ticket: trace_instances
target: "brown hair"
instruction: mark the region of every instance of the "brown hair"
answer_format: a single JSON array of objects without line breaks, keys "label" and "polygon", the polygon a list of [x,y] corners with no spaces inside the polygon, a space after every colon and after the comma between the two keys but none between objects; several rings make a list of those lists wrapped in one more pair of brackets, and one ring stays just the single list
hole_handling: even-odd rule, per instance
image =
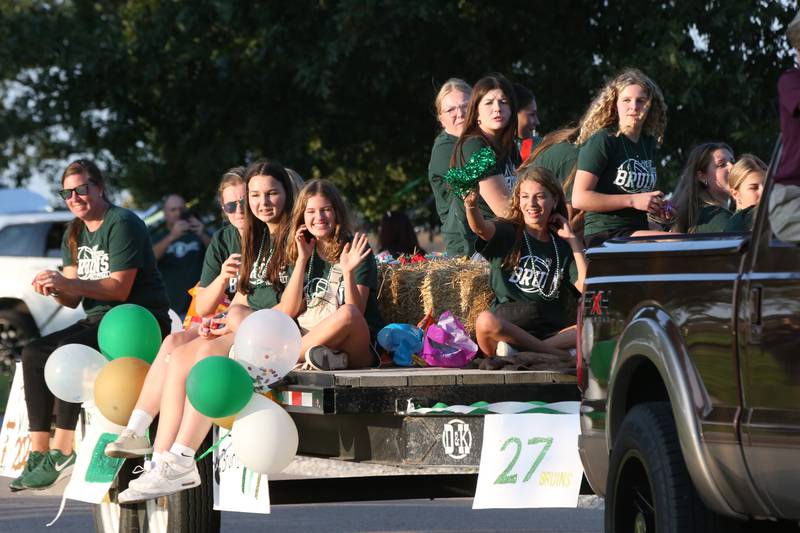
[{"label": "brown hair", "polygon": [[[106,202],[110,204],[106,194],[105,182],[102,174],[98,167],[91,161],[87,159],[79,159],[70,163],[64,171],[61,177],[61,183],[62,187],[67,177],[78,174],[86,178],[89,182],[102,189],[102,197]],[[70,222],[68,227],[67,240],[71,258],[73,264],[77,264],[77,247],[78,239],[82,231],[85,227],[85,222],[81,219],[77,217]]]},{"label": "brown hair", "polygon": [[568,215],[564,191],[554,174],[550,170],[543,167],[527,166],[520,174],[512,192],[511,203],[507,215],[502,219],[514,225],[515,229],[515,243],[503,261],[503,268],[513,268],[519,261],[522,249],[523,233],[526,229],[524,218],[520,205],[520,187],[525,182],[534,182],[543,186],[556,199],[550,214],[558,214],[568,221]]},{"label": "brown hair", "polygon": [[631,85],[639,85],[645,90],[650,104],[643,127],[642,132],[655,138],[658,144],[662,144],[667,122],[666,114],[667,108],[661,90],[655,82],[637,69],[628,68],[607,82],[592,102],[581,121],[582,127],[577,143],[581,144],[599,130],[619,123],[619,118],[617,110],[617,101],[620,93],[627,87]]},{"label": "brown hair", "polygon": [[[291,229],[289,234],[293,237],[304,222],[304,215],[308,200],[314,196],[320,195],[330,201],[336,218],[336,224],[333,236],[324,244],[322,252],[325,260],[331,263],[337,262],[345,245],[352,239],[354,225],[342,196],[333,183],[325,179],[314,179],[307,182],[299,194],[291,215]],[[288,255],[289,261],[296,261],[298,254],[296,242],[291,238],[288,245]]]},{"label": "brown hair", "polygon": [[[516,148],[515,142],[517,134],[517,105],[513,87],[505,77],[499,74],[494,74],[483,78],[476,83],[471,94],[463,131],[453,150],[450,163],[450,167],[459,167],[465,164],[462,148],[464,143],[471,138],[482,138],[486,144],[494,149],[498,161],[504,161]],[[508,123],[496,138],[491,138],[483,133],[478,123],[478,108],[481,101],[488,92],[496,89],[502,90],[509,103],[510,114]]]},{"label": "brown hair", "polygon": [[791,22],[789,24],[787,28],[786,36],[790,46],[796,50],[800,51],[800,9]]},{"label": "brown hair", "polygon": [[705,204],[717,205],[708,189],[707,185],[702,184],[696,177],[698,172],[704,172],[713,161],[713,154],[716,150],[723,149],[728,151],[733,155],[733,149],[727,144],[723,142],[706,142],[693,147],[681,174],[673,196],[672,203],[675,209],[675,222],[672,228],[672,232],[685,233],[691,231],[696,225],[700,211]]},{"label": "brown hair", "polygon": [[[276,290],[280,290],[284,287],[279,277],[288,264],[286,253],[286,243],[288,238],[289,218],[295,203],[295,195],[291,180],[282,165],[274,161],[268,160],[258,160],[248,167],[245,174],[248,191],[250,179],[257,176],[269,176],[277,180],[284,189],[285,201],[283,211],[280,215],[280,221],[279,226],[274,235],[270,235],[272,254],[267,266],[266,279]],[[250,280],[250,274],[257,259],[262,241],[266,238],[265,232],[270,233],[266,223],[256,217],[249,207],[245,211],[245,226],[242,238],[242,253],[238,291],[246,295],[251,291]]]}]

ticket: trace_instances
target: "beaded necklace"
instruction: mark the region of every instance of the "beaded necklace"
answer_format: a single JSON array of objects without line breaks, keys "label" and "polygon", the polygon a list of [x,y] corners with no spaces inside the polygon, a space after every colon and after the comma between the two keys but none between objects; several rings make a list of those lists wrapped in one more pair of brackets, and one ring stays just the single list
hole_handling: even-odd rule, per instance
[{"label": "beaded necklace", "polygon": [[251,277],[255,282],[262,281],[266,282],[264,278],[267,269],[274,252],[274,246],[270,246],[269,254],[263,267],[260,265],[263,255],[263,248],[268,231],[266,229],[263,234],[256,260],[254,264],[253,270],[255,274],[255,278]]},{"label": "beaded necklace", "polygon": [[[545,292],[544,287],[540,287],[540,293],[542,297],[547,300],[551,300],[557,298],[559,294],[561,279],[560,258],[555,239],[552,233],[548,231],[554,250],[556,266],[556,270],[551,280],[550,292]],[[533,279],[536,280],[538,279],[534,257],[529,240],[527,229],[523,229],[523,234],[527,250],[530,258],[530,262],[533,273]],[[543,284],[546,280],[546,276],[543,282]]]}]

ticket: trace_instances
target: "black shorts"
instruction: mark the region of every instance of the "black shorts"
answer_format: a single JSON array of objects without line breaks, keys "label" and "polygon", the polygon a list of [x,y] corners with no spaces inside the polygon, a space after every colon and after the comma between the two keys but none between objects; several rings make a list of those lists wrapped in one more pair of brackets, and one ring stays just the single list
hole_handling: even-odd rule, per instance
[{"label": "black shorts", "polygon": [[601,245],[606,241],[615,238],[631,236],[634,232],[639,230],[628,228],[616,228],[584,236],[586,248],[596,247]]},{"label": "black shorts", "polygon": [[537,308],[534,304],[527,302],[507,302],[497,304],[494,310],[495,316],[503,319],[519,327],[538,339],[543,340],[552,336],[562,329],[539,316]]}]

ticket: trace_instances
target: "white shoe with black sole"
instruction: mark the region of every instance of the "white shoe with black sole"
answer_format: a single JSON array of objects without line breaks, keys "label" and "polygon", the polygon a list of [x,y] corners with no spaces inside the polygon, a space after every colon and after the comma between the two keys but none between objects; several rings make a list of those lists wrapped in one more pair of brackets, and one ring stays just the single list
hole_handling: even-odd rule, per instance
[{"label": "white shoe with black sole", "polygon": [[190,466],[183,466],[171,453],[165,452],[156,466],[145,472],[138,478],[130,481],[128,489],[118,495],[118,503],[134,503],[169,495],[187,489],[199,486],[201,482],[198,470],[194,459]]}]

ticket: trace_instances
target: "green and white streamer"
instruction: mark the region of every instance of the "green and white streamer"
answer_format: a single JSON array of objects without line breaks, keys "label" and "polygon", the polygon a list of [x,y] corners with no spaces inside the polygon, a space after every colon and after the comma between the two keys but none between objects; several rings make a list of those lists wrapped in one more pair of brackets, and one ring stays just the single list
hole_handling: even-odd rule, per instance
[{"label": "green and white streamer", "polygon": [[442,414],[449,415],[457,414],[464,415],[511,414],[541,413],[546,414],[575,414],[579,413],[580,402],[574,401],[566,401],[550,403],[538,401],[518,402],[512,401],[492,403],[481,401],[468,405],[455,405],[449,406],[443,403],[436,403],[433,407],[427,408],[415,407],[410,399],[405,414],[410,415],[438,415]]}]

